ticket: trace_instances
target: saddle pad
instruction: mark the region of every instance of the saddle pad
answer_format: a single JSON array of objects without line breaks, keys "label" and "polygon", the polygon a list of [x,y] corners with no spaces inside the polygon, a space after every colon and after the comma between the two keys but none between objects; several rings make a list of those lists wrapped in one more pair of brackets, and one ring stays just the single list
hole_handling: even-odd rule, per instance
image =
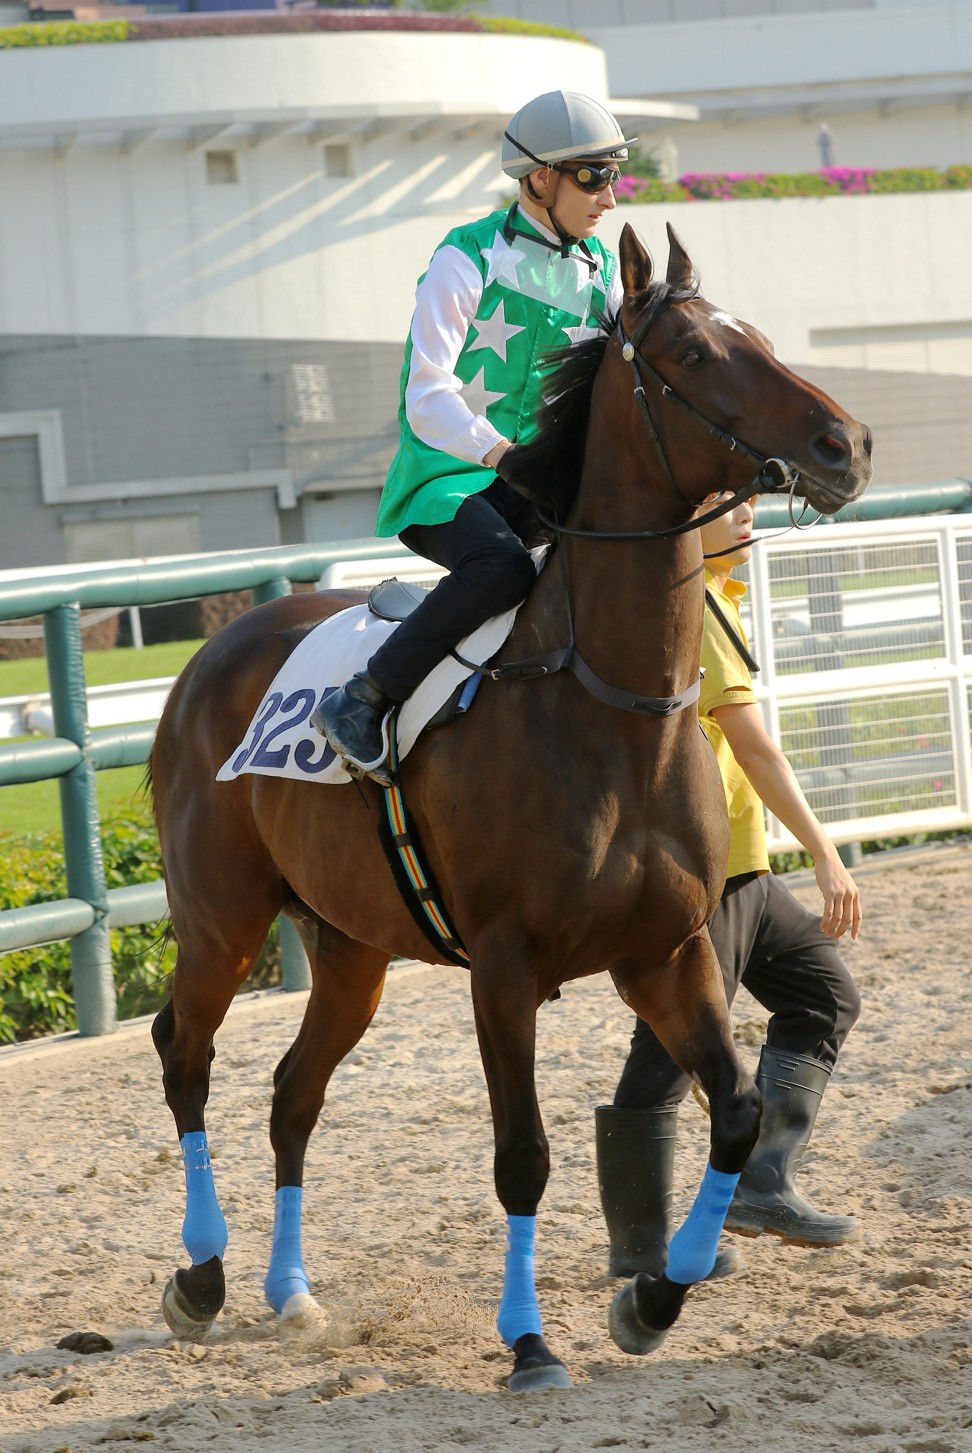
[{"label": "saddle pad", "polygon": [[[361,669],[398,624],[375,617],[365,604],[346,609],[314,628],[297,647],[271,683],[242,740],[215,776],[217,781],[229,781],[245,773],[335,784],[352,781],[326,740],[310,724],[309,719],[319,699]],[[407,754],[421,731],[472,671],[450,656],[438,664],[399,711],[398,750],[400,759]],[[459,644],[458,650],[466,659],[482,664],[498,651],[511,632],[518,607],[488,621]],[[387,722],[383,729],[387,750]]]}]

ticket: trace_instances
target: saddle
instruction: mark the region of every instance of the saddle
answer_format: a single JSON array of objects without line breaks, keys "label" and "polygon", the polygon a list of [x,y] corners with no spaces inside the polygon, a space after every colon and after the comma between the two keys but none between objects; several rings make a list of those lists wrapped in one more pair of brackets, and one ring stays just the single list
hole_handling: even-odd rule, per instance
[{"label": "saddle", "polygon": [[381,582],[370,591],[368,598],[368,607],[371,613],[381,619],[392,622],[403,622],[429,594],[428,588],[412,583],[403,582],[394,577]]}]

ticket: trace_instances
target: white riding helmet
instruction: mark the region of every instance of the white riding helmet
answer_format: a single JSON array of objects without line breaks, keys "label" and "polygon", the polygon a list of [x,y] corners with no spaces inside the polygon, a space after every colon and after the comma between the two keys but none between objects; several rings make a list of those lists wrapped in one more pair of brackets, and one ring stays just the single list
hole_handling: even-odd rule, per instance
[{"label": "white riding helmet", "polygon": [[601,103],[581,94],[559,90],[542,94],[526,104],[513,116],[505,133],[502,154],[502,170],[512,178],[521,179],[542,164],[580,157],[627,159],[627,149],[637,138],[625,138],[618,122]]}]

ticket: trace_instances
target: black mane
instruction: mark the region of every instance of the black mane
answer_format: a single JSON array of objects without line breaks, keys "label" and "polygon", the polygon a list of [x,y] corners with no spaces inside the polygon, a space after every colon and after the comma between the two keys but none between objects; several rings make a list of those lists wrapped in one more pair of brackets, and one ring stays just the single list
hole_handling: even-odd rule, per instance
[{"label": "black mane", "polygon": [[602,320],[602,332],[590,339],[547,356],[545,361],[552,369],[545,387],[547,398],[537,417],[538,433],[531,442],[517,450],[515,487],[561,519],[565,518],[579,486],[586,442],[593,385],[617,319]]},{"label": "black mane", "polygon": [[[537,415],[538,433],[530,443],[517,449],[515,488],[543,506],[562,522],[566,518],[579,486],[584,459],[594,383],[609,340],[617,325],[617,315],[601,318],[599,334],[583,343],[551,353],[544,362],[553,369],[545,387],[547,400]],[[668,303],[683,301],[698,295],[698,278],[690,288],[675,288],[662,278],[650,284],[642,312],[657,316]]]}]

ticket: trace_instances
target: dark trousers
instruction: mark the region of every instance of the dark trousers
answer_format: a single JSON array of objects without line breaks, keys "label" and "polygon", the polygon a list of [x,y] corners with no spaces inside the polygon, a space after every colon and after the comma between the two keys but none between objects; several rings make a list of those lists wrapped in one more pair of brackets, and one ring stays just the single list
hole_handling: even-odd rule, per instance
[{"label": "dark trousers", "polygon": [[486,489],[464,500],[452,522],[438,525],[413,525],[404,530],[399,537],[410,550],[434,561],[449,571],[414,612],[401,623],[368,662],[367,672],[386,695],[399,702],[407,699],[431,670],[466,636],[493,617],[523,602],[537,577],[533,563],[522,537],[534,534],[537,519],[530,503],[499,479]]},{"label": "dark trousers", "polygon": [[[740,982],[771,1014],[766,1041],[770,1049],[809,1056],[832,1069],[841,1045],[860,1014],[859,993],[832,940],[823,937],[818,917],[807,911],[777,877],[771,874],[744,874],[728,879],[723,896],[708,926],[723,973],[728,1004],[732,1003]],[[690,1090],[691,1078],[680,1070],[646,1023],[638,1019],[613,1104],[620,1108],[655,1108],[679,1103]]]}]

